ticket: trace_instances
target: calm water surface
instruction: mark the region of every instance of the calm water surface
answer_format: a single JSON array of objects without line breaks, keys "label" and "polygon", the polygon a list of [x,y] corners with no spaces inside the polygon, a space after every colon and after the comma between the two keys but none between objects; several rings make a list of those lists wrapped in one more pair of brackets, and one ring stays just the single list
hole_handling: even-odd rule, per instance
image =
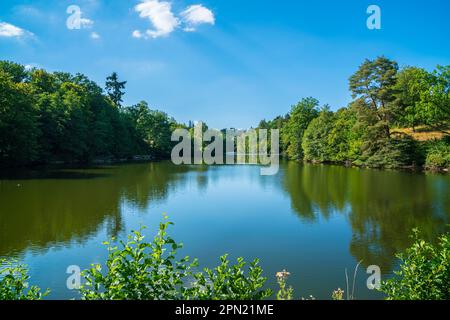
[{"label": "calm water surface", "polygon": [[274,273],[286,269],[291,272],[290,282],[295,289],[296,297],[313,296],[320,299],[329,299],[332,289],[345,288],[345,268],[351,273],[358,262],[362,259],[362,266],[358,274],[355,294],[357,298],[378,299],[383,296],[366,288],[365,268],[370,265],[380,265],[384,277],[389,276],[396,265],[394,254],[411,244],[408,236],[413,228],[419,227],[430,240],[444,230],[450,219],[450,176],[387,171],[351,169],[335,166],[316,166],[284,162],[277,176],[261,176],[257,166],[175,166],[168,162],[114,166],[91,169],[71,169],[14,174],[10,173],[0,179],[0,257],[16,257],[29,265],[33,284],[52,289],[50,298],[57,299],[78,297],[75,293],[66,289],[66,269],[70,264],[86,268],[92,263],[105,261],[106,251],[101,242],[113,236],[121,238],[142,225],[148,226],[145,233],[152,237],[164,212],[176,223],[169,233],[178,241],[185,244],[181,254],[198,257],[202,265],[212,267],[216,265],[220,255],[228,252],[233,259],[241,255],[248,260],[259,257],[271,287],[275,286]]}]

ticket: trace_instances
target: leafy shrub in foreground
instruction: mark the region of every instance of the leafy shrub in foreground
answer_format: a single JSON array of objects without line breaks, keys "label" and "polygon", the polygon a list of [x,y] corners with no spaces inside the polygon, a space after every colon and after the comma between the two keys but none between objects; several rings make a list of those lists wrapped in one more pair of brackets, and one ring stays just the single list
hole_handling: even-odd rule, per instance
[{"label": "leafy shrub in foreground", "polygon": [[106,272],[103,272],[101,265],[93,265],[91,269],[86,270],[82,273],[86,281],[81,290],[82,299],[91,300],[161,300],[165,299],[172,300],[183,298],[180,289],[188,277],[190,268],[196,265],[196,261],[190,262],[188,256],[177,261],[175,257],[176,252],[181,246],[168,236],[166,230],[171,222],[160,223],[159,231],[151,243],[144,242],[144,236],[137,231],[130,235],[127,242],[120,241],[121,248],[114,246],[107,242],[109,254],[106,264]]},{"label": "leafy shrub in foreground", "polygon": [[450,233],[441,236],[438,241],[437,245],[430,244],[419,238],[417,229],[414,233],[415,243],[404,253],[397,256],[401,261],[400,270],[394,273],[397,276],[382,283],[381,291],[387,294],[389,300],[450,300]]},{"label": "leafy shrub in foreground", "polygon": [[272,295],[272,291],[269,289],[262,290],[267,279],[262,276],[263,270],[258,264],[259,261],[257,259],[250,263],[247,274],[244,270],[246,263],[242,258],[237,258],[237,265],[230,265],[226,255],[220,257],[221,264],[213,269],[204,268],[204,271],[194,274],[195,281],[190,288],[184,291],[184,299],[209,300],[261,300]]},{"label": "leafy shrub in foreground", "polygon": [[28,281],[30,277],[29,277],[27,268],[23,264],[18,264],[13,261],[8,261],[0,259],[0,300],[40,300],[49,294],[49,290],[43,293],[42,294],[40,288],[33,286],[29,287]]},{"label": "leafy shrub in foreground", "polygon": [[261,276],[262,272],[257,260],[250,264],[248,274],[243,270],[246,263],[240,257],[236,265],[230,266],[226,255],[221,258],[221,265],[212,270],[207,268],[202,272],[193,273],[193,268],[198,266],[197,260],[190,261],[189,256],[178,260],[176,256],[177,250],[183,246],[177,243],[167,235],[166,231],[171,222],[160,223],[159,231],[151,243],[145,243],[143,235],[139,232],[134,232],[127,242],[120,242],[121,248],[107,243],[109,252],[105,273],[100,265],[94,265],[83,273],[86,282],[80,291],[83,299],[88,300],[148,300],[209,299],[235,300],[244,299],[264,299],[273,293],[269,290],[261,290],[267,280]]}]

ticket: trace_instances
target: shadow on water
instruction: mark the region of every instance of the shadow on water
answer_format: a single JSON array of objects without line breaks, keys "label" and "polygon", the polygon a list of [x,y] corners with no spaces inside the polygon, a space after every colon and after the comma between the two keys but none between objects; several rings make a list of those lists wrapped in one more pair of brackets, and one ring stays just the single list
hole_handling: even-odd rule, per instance
[{"label": "shadow on water", "polygon": [[167,165],[166,163],[150,163],[88,169],[76,169],[48,172],[24,172],[19,179],[12,179],[0,180],[0,256],[17,255],[31,247],[36,251],[44,251],[49,248],[74,241],[82,243],[106,224],[108,235],[116,237],[124,229],[121,202],[126,201],[139,208],[144,209],[153,201],[159,201],[165,199],[169,191],[182,183],[183,176],[189,169],[185,167]]},{"label": "shadow on water", "polygon": [[[0,180],[30,180],[37,179],[41,180],[50,179],[61,180],[84,179],[93,179],[100,178],[108,176],[107,172],[103,173],[94,172],[94,170],[101,170],[114,169],[114,167],[107,167],[104,166],[100,167],[88,167],[90,168],[82,167],[59,167],[61,168],[53,167],[32,168],[20,169],[16,168],[10,169],[0,169]],[[93,170],[92,173],[86,170]]]},{"label": "shadow on water", "polygon": [[327,220],[335,213],[346,216],[352,230],[352,238],[349,250],[357,261],[363,260],[363,265],[377,264],[384,270],[392,270],[395,254],[404,251],[411,243],[410,236],[414,228],[419,228],[423,236],[431,241],[437,234],[445,231],[450,220],[450,181],[449,176],[420,174],[407,172],[389,171],[349,168],[338,166],[310,165],[300,165],[289,161],[283,172],[283,187],[290,196],[292,208],[302,220],[313,223],[320,218]]},{"label": "shadow on water", "polygon": [[[299,219],[300,224],[316,224],[339,216],[344,220],[351,233],[348,251],[357,261],[363,260],[363,266],[377,264],[384,270],[391,270],[395,262],[394,254],[402,251],[411,244],[410,234],[413,228],[419,228],[427,239],[431,239],[444,230],[450,221],[450,177],[403,172],[351,169],[338,166],[303,165],[293,162],[282,162],[279,175],[271,177],[260,177],[258,168],[245,169],[216,166],[176,166],[168,162],[160,162],[84,168],[0,173],[0,256],[19,255],[28,250],[32,250],[39,254],[55,246],[64,246],[74,242],[82,243],[105,228],[109,237],[123,235],[127,221],[123,211],[133,207],[139,212],[144,212],[153,204],[164,201],[180,190],[187,195],[208,192],[219,186],[239,184],[239,191],[244,193],[242,199],[257,199],[251,197],[254,191],[270,188],[270,192],[279,193],[286,197],[291,210]],[[227,209],[205,203],[206,207],[216,208],[216,217],[228,216]],[[233,194],[232,189],[223,189],[226,194],[220,195],[225,198]],[[276,215],[271,213],[258,218],[271,219]],[[271,197],[257,200],[269,202]],[[243,210],[250,209],[250,205],[242,206]],[[235,212],[242,216],[246,212]],[[255,234],[259,230],[248,230]]]}]

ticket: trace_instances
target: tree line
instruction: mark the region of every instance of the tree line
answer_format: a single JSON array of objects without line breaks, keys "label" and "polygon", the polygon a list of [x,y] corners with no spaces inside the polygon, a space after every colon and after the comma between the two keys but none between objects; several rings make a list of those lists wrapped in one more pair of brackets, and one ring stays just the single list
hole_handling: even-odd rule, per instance
[{"label": "tree line", "polygon": [[[450,167],[450,66],[439,66],[432,72],[416,67],[399,68],[398,63],[385,57],[379,57],[373,60],[366,60],[349,79],[349,88],[354,99],[349,105],[333,113],[328,105],[320,107],[319,101],[311,97],[305,98],[292,107],[289,113],[269,121],[262,120],[257,129],[281,129],[281,152],[290,159],[326,163],[342,163],[360,166],[387,168],[398,168],[420,166],[436,169]],[[193,124],[186,126],[180,124],[163,112],[150,109],[145,100],[133,106],[123,106],[123,98],[126,82],[119,80],[116,72],[107,77],[104,89],[82,74],[72,74],[61,72],[51,73],[41,69],[28,70],[24,66],[8,61],[0,61],[0,166],[23,165],[59,162],[90,162],[97,159],[130,159],[137,155],[149,155],[153,158],[169,158],[174,143],[170,139],[174,129],[183,127],[193,131]],[[439,133],[440,140],[417,141],[413,133],[425,130]],[[413,134],[405,132],[404,128],[411,128]]]},{"label": "tree line", "polygon": [[[343,163],[360,166],[383,168],[399,168],[417,166],[425,166],[429,168],[450,168],[450,66],[438,66],[432,73],[417,67],[405,67],[401,69],[396,62],[382,56],[372,60],[366,60],[349,79],[349,87],[354,100],[347,106],[333,113],[328,105],[320,107],[319,101],[311,97],[303,99],[293,107],[287,115],[277,117],[270,121],[262,120],[257,128],[266,129],[281,129],[281,146],[282,151],[289,159],[325,163]],[[419,131],[432,131],[439,134],[440,139],[427,139],[423,141],[414,138],[414,134]],[[413,134],[407,134],[403,128],[411,128]]]},{"label": "tree line", "polygon": [[125,107],[122,103],[126,81],[120,82],[115,72],[107,78],[104,89],[84,75],[59,72],[51,73],[41,69],[28,70],[22,65],[7,61],[0,61],[0,166],[40,164],[55,162],[89,162],[96,159],[129,159],[136,155],[150,155],[154,158],[164,158],[170,156],[172,130],[180,125],[162,111],[150,110],[146,102],[141,102],[136,105]]}]

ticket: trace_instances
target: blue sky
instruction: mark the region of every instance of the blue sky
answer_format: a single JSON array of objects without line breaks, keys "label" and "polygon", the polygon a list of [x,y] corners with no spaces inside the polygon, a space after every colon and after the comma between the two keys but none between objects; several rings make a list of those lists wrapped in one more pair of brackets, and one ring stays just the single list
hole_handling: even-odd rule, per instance
[{"label": "blue sky", "polygon": [[[125,102],[130,105],[146,99],[152,108],[163,110],[180,121],[205,120],[212,128],[234,127],[243,128],[256,125],[262,118],[269,119],[288,112],[291,106],[303,97],[312,96],[335,109],[347,105],[351,98],[348,89],[348,79],[364,59],[384,55],[399,62],[400,66],[415,65],[432,70],[437,64],[450,64],[450,0],[409,1],[403,0],[319,0],[315,1],[215,0],[129,0],[47,0],[17,1],[1,0],[0,5],[0,58],[55,71],[82,72],[100,84],[113,71],[117,71],[121,78],[128,81]],[[70,5],[77,5],[81,9],[83,22],[80,30],[69,30],[65,24],[69,16],[66,11]],[[367,9],[373,3],[381,8],[381,30],[370,30],[366,27]]]}]

